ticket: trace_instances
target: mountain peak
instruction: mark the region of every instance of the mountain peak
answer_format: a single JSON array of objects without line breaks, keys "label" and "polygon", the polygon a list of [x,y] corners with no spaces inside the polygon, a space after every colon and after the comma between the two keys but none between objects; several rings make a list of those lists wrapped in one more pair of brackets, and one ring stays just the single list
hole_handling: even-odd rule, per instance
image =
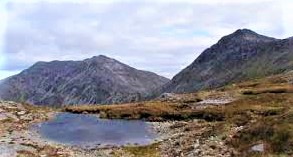
[{"label": "mountain peak", "polygon": [[236,30],[233,34],[247,35],[259,35],[257,33],[249,29],[245,28],[244,29],[240,29]]},{"label": "mountain peak", "polygon": [[231,43],[231,42],[236,43],[250,42],[257,43],[264,42],[262,43],[270,42],[275,40],[277,39],[269,37],[262,35],[261,35],[249,29],[243,28],[245,29],[239,29],[232,33],[232,34],[225,36],[219,40],[219,42],[220,44]]},{"label": "mountain peak", "polygon": [[90,60],[114,60],[114,59],[104,55],[97,55],[99,56],[94,56],[91,58],[88,59]]},{"label": "mountain peak", "polygon": [[120,63],[119,61],[112,58],[108,57],[104,55],[97,55],[99,56],[94,56],[91,58],[85,59],[84,61],[88,63],[94,63],[109,64]]}]

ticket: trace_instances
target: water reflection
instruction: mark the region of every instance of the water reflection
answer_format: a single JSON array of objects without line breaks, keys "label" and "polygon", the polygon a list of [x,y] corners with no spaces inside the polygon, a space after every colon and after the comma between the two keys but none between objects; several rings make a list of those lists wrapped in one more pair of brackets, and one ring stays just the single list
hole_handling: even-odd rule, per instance
[{"label": "water reflection", "polygon": [[96,145],[114,145],[137,144],[142,145],[149,144],[153,140],[155,136],[151,131],[149,126],[145,122],[141,121],[113,120],[108,120],[100,119],[93,115],[76,114],[66,113],[59,113],[53,120],[46,122],[40,124],[37,128],[42,137],[64,144],[75,145],[83,147],[91,146]]}]

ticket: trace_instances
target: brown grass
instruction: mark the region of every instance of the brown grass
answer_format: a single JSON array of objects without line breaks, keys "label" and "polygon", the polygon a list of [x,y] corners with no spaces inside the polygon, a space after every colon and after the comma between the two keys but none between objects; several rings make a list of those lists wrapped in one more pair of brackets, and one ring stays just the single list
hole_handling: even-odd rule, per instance
[{"label": "brown grass", "polygon": [[119,119],[141,119],[149,121],[157,121],[180,120],[185,120],[197,118],[202,119],[209,121],[216,121],[223,120],[223,117],[220,111],[214,110],[207,110],[209,109],[201,110],[196,110],[192,109],[190,105],[158,101],[152,101],[148,102],[134,104],[112,105],[106,105],[86,106],[88,105],[80,106],[70,106],[63,109],[67,112],[78,113],[91,113],[100,114],[100,118]]},{"label": "brown grass", "polygon": [[283,86],[279,87],[274,87],[262,88],[258,89],[246,90],[243,91],[242,94],[247,95],[254,95],[268,93],[293,93],[293,86]]},{"label": "brown grass", "polygon": [[20,150],[18,151],[17,152],[17,157],[37,157],[39,156],[29,151],[24,150]]},{"label": "brown grass", "polygon": [[275,93],[266,93],[268,94],[263,94],[252,97],[247,97],[232,104],[226,107],[224,111],[229,114],[226,118],[226,122],[238,125],[245,126],[243,130],[236,134],[228,143],[242,152],[246,156],[250,156],[254,154],[249,151],[251,146],[261,141],[266,144],[265,153],[272,154],[289,154],[293,153],[293,124],[293,114],[292,110],[293,98],[291,93],[285,93],[281,94]]}]

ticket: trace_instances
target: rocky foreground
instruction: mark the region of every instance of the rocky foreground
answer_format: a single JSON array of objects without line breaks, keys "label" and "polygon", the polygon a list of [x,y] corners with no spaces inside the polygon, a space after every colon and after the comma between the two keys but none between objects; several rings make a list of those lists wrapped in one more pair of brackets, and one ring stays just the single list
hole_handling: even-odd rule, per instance
[{"label": "rocky foreground", "polygon": [[38,107],[11,102],[0,101],[0,157],[9,157],[18,156],[31,157],[38,156],[43,157],[58,156],[62,157],[67,156],[167,156],[230,156],[234,153],[233,149],[229,149],[222,141],[222,140],[216,137],[209,137],[204,134],[213,129],[213,124],[207,123],[203,121],[195,120],[187,122],[180,121],[166,122],[149,122],[150,124],[158,134],[158,138],[153,144],[146,146],[133,146],[115,147],[109,146],[105,148],[95,148],[87,149],[64,145],[43,139],[31,128],[33,124],[37,124],[50,119],[60,111],[48,108]]}]

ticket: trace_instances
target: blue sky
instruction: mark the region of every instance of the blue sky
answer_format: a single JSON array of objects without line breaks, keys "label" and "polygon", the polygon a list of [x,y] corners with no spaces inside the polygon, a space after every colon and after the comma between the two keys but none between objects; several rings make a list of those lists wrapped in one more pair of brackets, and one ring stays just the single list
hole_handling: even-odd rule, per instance
[{"label": "blue sky", "polygon": [[218,41],[223,36],[231,33],[240,28],[248,28],[265,35],[281,38],[293,36],[293,2],[289,0],[237,0],[167,0],[78,0],[28,0],[24,1],[18,0],[0,0],[0,79],[17,73],[27,68],[38,61],[65,60],[80,60],[102,54],[114,58],[139,69],[152,71],[164,76],[171,78],[177,73],[192,62],[202,51]]}]

